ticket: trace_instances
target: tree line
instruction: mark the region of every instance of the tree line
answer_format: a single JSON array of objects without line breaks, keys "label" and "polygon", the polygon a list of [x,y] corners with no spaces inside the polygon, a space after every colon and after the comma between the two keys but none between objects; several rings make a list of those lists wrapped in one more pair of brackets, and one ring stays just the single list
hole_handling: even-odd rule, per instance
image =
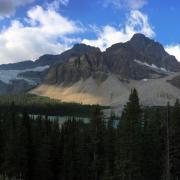
[{"label": "tree line", "polygon": [[134,88],[131,92],[129,99],[123,110],[121,118],[117,121],[113,113],[106,122],[100,107],[95,107],[89,123],[85,123],[82,121],[72,118],[60,125],[58,121],[50,121],[48,118],[44,119],[40,116],[36,119],[31,118],[25,110],[20,114],[16,112],[14,103],[6,109],[0,109],[0,179],[5,179],[44,180],[153,180],[178,180],[180,177],[180,105],[178,99],[174,106],[167,105],[167,107],[163,107],[145,108],[140,105],[137,91]]}]

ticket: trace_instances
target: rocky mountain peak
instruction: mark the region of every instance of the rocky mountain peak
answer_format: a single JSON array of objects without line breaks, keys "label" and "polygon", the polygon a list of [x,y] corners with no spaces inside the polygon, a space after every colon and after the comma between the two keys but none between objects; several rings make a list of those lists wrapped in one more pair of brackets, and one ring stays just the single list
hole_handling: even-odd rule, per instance
[{"label": "rocky mountain peak", "polygon": [[88,53],[92,51],[100,51],[100,49],[92,46],[87,45],[82,43],[77,43],[79,44],[75,44],[72,49],[75,51],[78,51],[80,53]]},{"label": "rocky mountain peak", "polygon": [[166,51],[165,51],[163,46],[158,42],[154,41],[154,40],[147,37],[143,34],[137,33],[136,35],[135,33],[128,43],[129,44],[135,48],[135,49],[141,53],[154,58],[159,58],[159,59],[164,57],[168,55]]},{"label": "rocky mountain peak", "polygon": [[70,85],[77,82],[81,80],[85,80],[91,78],[95,80],[99,83],[101,83],[107,79],[109,75],[112,75],[123,81],[148,79],[152,79],[167,76],[172,73],[180,71],[180,64],[175,57],[170,55],[166,52],[161,44],[149,38],[142,34],[135,34],[128,42],[115,44],[108,48],[107,48],[105,52],[101,52],[99,48],[90,46],[85,44],[76,44],[70,49],[58,55],[46,55],[42,56],[34,62],[31,61],[18,63],[16,64],[6,65],[7,67],[2,66],[2,68],[12,68],[16,70],[17,68],[26,69],[34,68],[40,66],[50,66],[44,74],[38,73],[35,74],[31,72],[21,74],[21,76],[28,78],[35,77],[41,80],[40,82],[50,84],[59,84]]},{"label": "rocky mountain peak", "polygon": [[[160,77],[165,76],[169,73],[179,71],[180,69],[180,65],[175,58],[171,56],[166,52],[161,44],[149,38],[142,34],[135,34],[128,42],[124,43],[117,43],[106,49],[106,51],[102,52],[97,48],[83,44],[76,44],[70,51],[74,53],[64,64],[51,68],[46,78],[47,83],[59,83],[71,84],[82,79],[86,79],[92,77],[104,80],[108,77],[108,74],[112,74],[116,75],[120,79],[124,80],[131,79],[140,80],[146,78],[156,78]],[[104,78],[99,78],[99,74]],[[96,73],[98,76],[95,76]]]}]

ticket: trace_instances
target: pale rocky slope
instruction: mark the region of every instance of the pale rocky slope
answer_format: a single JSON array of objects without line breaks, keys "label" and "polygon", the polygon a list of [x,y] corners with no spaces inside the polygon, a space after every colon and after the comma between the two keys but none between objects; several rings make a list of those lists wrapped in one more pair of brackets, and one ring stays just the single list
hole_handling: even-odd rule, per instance
[{"label": "pale rocky slope", "polygon": [[91,77],[85,80],[81,80],[68,87],[61,84],[57,85],[53,85],[45,84],[41,85],[35,89],[30,92],[31,93],[43,96],[47,96],[53,98],[59,99],[66,102],[74,102],[86,104],[92,104],[109,105],[115,107],[121,107],[127,102],[130,92],[132,88],[136,88],[139,94],[141,103],[144,105],[166,105],[169,100],[170,103],[174,103],[176,99],[180,97],[180,89],[172,85],[166,81],[170,80],[176,76],[180,75],[180,73],[175,73],[163,78],[153,79],[133,80],[129,80],[129,82],[122,82],[114,75],[109,75],[107,79],[101,83],[97,82]]}]

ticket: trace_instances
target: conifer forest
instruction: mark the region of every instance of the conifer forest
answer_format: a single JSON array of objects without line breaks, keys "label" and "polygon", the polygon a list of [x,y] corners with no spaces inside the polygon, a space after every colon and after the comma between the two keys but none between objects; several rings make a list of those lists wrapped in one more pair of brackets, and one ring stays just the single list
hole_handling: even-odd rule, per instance
[{"label": "conifer forest", "polygon": [[[167,107],[144,107],[140,104],[137,90],[133,89],[130,94],[129,99],[123,110],[120,119],[112,112],[109,118],[105,118],[99,106],[94,106],[88,122],[72,117],[61,123],[57,120],[50,120],[47,115],[44,119],[41,115],[35,118],[30,115],[26,108],[22,109],[22,112],[17,111],[16,102],[10,105],[0,109],[0,180],[80,180],[180,180],[180,104],[178,99],[174,105],[167,104]],[[50,113],[47,108],[47,114]]]}]

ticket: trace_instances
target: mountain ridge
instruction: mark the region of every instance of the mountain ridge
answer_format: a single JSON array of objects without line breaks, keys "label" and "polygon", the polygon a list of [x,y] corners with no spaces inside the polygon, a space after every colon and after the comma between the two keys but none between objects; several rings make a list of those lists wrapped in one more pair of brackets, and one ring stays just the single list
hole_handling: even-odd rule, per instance
[{"label": "mountain ridge", "polygon": [[[18,74],[18,78],[21,78],[26,81],[21,81],[22,92],[27,91],[26,80],[35,81],[34,85],[28,86],[33,89],[29,92],[43,96],[47,96],[69,102],[73,101],[81,103],[91,103],[107,105],[118,105],[122,106],[126,101],[131,88],[137,88],[140,92],[143,98],[143,104],[145,101],[147,105],[156,103],[159,105],[163,105],[168,101],[172,102],[173,101],[180,96],[179,84],[178,83],[180,68],[180,64],[175,57],[168,54],[160,43],[150,39],[141,34],[135,34],[130,40],[124,43],[118,43],[113,45],[102,52],[99,48],[94,47],[83,44],[75,44],[72,49],[67,50],[59,55],[45,55],[40,57],[34,64],[33,68],[26,71],[22,71]],[[5,84],[0,83],[2,87],[3,93],[6,91]],[[42,72],[32,71],[34,69],[44,69]],[[19,87],[17,91],[13,87],[13,92],[21,92]],[[10,85],[6,88],[9,90]],[[0,66],[1,69],[4,66]],[[48,68],[44,68],[45,65]]]},{"label": "mountain ridge", "polygon": [[46,54],[41,56],[37,59],[34,61],[30,60],[22,61],[16,63],[2,64],[0,66],[0,70],[18,70],[32,68],[39,66],[52,65],[56,63],[62,63],[71,56],[74,55],[78,55],[83,54],[90,51],[94,49],[100,49],[98,48],[83,44],[75,44],[72,48],[65,51],[60,54],[54,55],[50,54]]},{"label": "mountain ridge", "polygon": [[56,84],[64,83],[65,85],[72,84],[82,79],[86,79],[91,76],[95,78],[105,80],[108,73],[116,74],[120,79],[128,80],[129,79],[140,80],[146,78],[150,78],[161,77],[166,75],[172,72],[176,72],[180,70],[180,64],[174,57],[170,55],[164,50],[163,46],[156,42],[148,38],[141,34],[135,34],[131,39],[131,40],[125,43],[117,43],[106,49],[106,51],[102,52],[95,49],[82,55],[75,55],[70,58],[62,65],[56,65],[55,67],[51,67],[45,79],[45,83],[58,83]]}]

